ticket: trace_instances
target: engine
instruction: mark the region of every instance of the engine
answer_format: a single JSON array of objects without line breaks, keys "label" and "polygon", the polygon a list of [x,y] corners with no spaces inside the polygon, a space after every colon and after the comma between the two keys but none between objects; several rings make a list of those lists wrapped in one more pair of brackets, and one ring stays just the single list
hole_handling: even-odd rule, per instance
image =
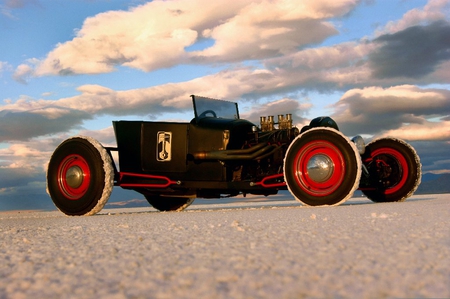
[{"label": "engine", "polygon": [[253,158],[248,160],[237,161],[233,161],[227,165],[232,169],[232,181],[248,180],[253,181],[258,180],[269,175],[280,174],[283,170],[283,161],[284,155],[289,145],[295,137],[299,135],[299,130],[293,126],[291,113],[286,115],[278,115],[278,121],[275,123],[274,116],[260,117],[260,128],[254,126],[252,131],[249,135],[247,141],[244,142],[243,149],[262,148],[261,153]]},{"label": "engine", "polygon": [[309,125],[305,126],[300,130],[293,125],[292,114],[278,115],[276,123],[273,116],[260,116],[260,128],[254,127],[250,137],[244,145],[244,149],[261,146],[265,147],[270,146],[271,150],[264,153],[250,160],[245,160],[233,165],[233,181],[248,180],[258,180],[264,177],[272,175],[283,173],[283,162],[286,151],[290,144],[299,134],[316,127],[330,127],[339,130],[336,122],[331,118],[327,116],[314,118]]}]

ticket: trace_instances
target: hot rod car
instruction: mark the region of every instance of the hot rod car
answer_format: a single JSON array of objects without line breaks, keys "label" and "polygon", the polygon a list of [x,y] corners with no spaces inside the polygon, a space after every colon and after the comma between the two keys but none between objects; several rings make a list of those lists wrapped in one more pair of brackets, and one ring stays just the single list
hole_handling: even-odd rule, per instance
[{"label": "hot rod car", "polygon": [[[341,204],[352,196],[355,190],[359,189],[373,202],[386,202],[403,201],[414,193],[421,181],[421,163],[414,149],[404,141],[393,138],[376,139],[366,145],[360,135],[349,139],[340,132],[335,121],[329,117],[317,117],[301,129],[293,126],[292,114],[262,117],[259,126],[240,118],[237,103],[192,95],[195,117],[189,123],[137,121],[112,121],[118,147],[104,147],[93,138],[80,136],[67,139],[56,148],[49,161],[47,173],[47,191],[58,209],[68,215],[92,215],[100,211],[108,200],[114,186],[134,190],[142,194],[155,209],[162,211],[181,211],[191,204],[195,198],[216,198],[250,194],[269,196],[287,188],[295,199],[306,205],[317,206]],[[117,164],[113,158],[112,152],[117,152]]]}]

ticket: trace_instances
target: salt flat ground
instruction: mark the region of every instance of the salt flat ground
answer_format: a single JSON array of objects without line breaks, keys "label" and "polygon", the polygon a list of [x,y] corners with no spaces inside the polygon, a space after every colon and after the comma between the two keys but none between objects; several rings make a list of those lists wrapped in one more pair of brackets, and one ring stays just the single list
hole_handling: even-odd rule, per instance
[{"label": "salt flat ground", "polygon": [[450,194],[415,196],[402,203],[375,204],[364,198],[354,198],[339,207],[304,207],[291,200],[278,200],[250,198],[248,202],[234,201],[215,204],[195,204],[183,212],[161,213],[150,208],[116,209],[103,210],[99,215],[88,217],[68,217],[58,212],[0,212],[0,298],[296,298],[450,298]]}]

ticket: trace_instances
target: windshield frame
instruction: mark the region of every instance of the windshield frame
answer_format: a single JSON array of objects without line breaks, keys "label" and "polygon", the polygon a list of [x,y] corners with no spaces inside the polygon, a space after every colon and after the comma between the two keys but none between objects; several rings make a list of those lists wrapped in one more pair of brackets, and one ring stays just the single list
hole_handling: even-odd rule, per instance
[{"label": "windshield frame", "polygon": [[[191,95],[193,103],[195,117],[197,121],[205,117],[214,117],[224,119],[240,119],[239,115],[238,104],[234,102],[222,100],[214,99],[206,97]],[[215,114],[215,116],[211,113],[206,111],[213,111]]]}]

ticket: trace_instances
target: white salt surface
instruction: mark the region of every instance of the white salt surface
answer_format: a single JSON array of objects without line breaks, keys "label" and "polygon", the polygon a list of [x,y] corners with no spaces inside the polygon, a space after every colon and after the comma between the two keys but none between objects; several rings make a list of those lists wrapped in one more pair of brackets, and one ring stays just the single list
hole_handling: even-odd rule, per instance
[{"label": "white salt surface", "polygon": [[415,196],[402,203],[375,204],[363,198],[353,199],[341,206],[321,208],[302,207],[293,201],[274,201],[201,205],[194,205],[184,212],[161,213],[149,208],[103,210],[99,215],[87,217],[68,217],[58,212],[0,212],[0,298],[254,298],[450,298],[450,194]]}]

